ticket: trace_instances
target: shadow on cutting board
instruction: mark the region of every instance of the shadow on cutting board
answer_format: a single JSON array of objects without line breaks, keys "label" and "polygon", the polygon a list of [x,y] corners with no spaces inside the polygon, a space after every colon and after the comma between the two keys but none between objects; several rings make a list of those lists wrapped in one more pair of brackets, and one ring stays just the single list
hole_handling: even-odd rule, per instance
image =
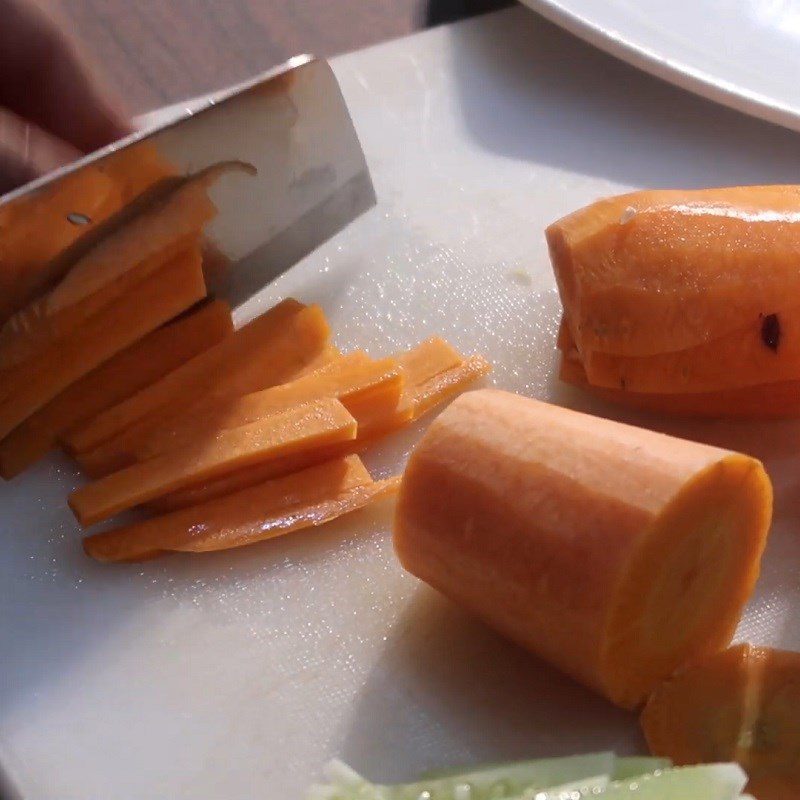
[{"label": "shadow on cutting board", "polygon": [[[578,40],[523,7],[483,18],[481,25],[463,24],[451,28],[451,57],[461,111],[467,131],[483,148],[503,156],[547,165],[570,172],[601,177],[632,187],[698,187],[710,185],[800,182],[799,135],[709,102],[644,73]],[[553,197],[554,220],[560,215],[559,197]],[[592,137],[587,139],[586,124],[592,125]]]},{"label": "shadow on cutting board", "polygon": [[382,657],[374,667],[351,710],[342,739],[341,758],[373,780],[387,782],[409,780],[428,769],[609,749],[623,752],[645,747],[639,736],[635,715],[617,708],[509,642],[429,588],[421,585],[389,634]]}]

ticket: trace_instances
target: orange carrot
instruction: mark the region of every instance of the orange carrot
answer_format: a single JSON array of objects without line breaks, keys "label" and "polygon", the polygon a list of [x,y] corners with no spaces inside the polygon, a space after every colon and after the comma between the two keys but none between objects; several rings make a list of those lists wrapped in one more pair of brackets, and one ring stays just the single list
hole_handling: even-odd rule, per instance
[{"label": "orange carrot", "polygon": [[482,390],[464,394],[434,421],[412,455],[402,482],[394,536],[396,552],[406,569],[460,603],[527,648],[623,707],[635,708],[657,684],[678,667],[727,646],[755,582],[771,516],[771,486],[761,464],[752,458],[578,413],[503,392]]},{"label": "orange carrot", "polygon": [[239,330],[218,345],[199,355],[151,386],[99,415],[92,421],[63,438],[70,451],[83,454],[78,460],[84,466],[95,463],[99,470],[133,462],[132,448],[146,436],[150,425],[169,416],[185,413],[195,404],[213,397],[220,399],[244,394],[288,381],[325,347],[330,332],[322,310],[315,306],[307,307],[289,299]]},{"label": "orange carrot", "polygon": [[11,383],[8,393],[0,401],[0,440],[18,425],[45,405],[71,384],[201,299],[205,294],[199,250],[195,248],[177,258],[143,281],[105,310],[87,319],[78,331],[62,340],[57,340],[32,363],[23,365],[7,376]]},{"label": "orange carrot", "polygon": [[204,479],[224,474],[249,465],[310,450],[337,442],[355,439],[357,422],[336,399],[326,399],[293,408],[254,423],[227,431],[208,441],[200,440],[192,445],[126,468],[75,491],[69,496],[69,503],[79,521],[85,526],[104,520],[119,512],[152,500],[167,493]]},{"label": "orange carrot", "polygon": [[639,393],[625,390],[590,386],[582,364],[564,356],[559,367],[559,378],[566,383],[585,389],[602,400],[644,411],[681,417],[720,419],[776,419],[800,417],[800,380],[710,392],[682,394]]},{"label": "orange carrot", "polygon": [[746,186],[696,190],[643,191],[601,200],[554,223],[546,231],[551,258],[571,331],[581,353],[595,351],[627,356],[645,356],[691,348],[758,322],[762,315],[778,314],[797,304],[800,275],[796,267],[800,226],[800,186]]},{"label": "orange carrot", "polygon": [[800,766],[797,760],[797,751],[800,740],[796,718],[800,680],[800,653],[740,644],[681,671],[655,689],[641,714],[641,722],[649,747],[654,754],[668,756],[678,765],[715,761],[737,761],[751,778],[747,790],[761,800],[793,800],[800,795]]},{"label": "orange carrot", "polygon": [[360,460],[354,455],[252,487],[231,495],[188,509],[85,538],[84,550],[96,560],[129,562],[150,558],[167,551],[205,552],[241,546],[283,535],[299,529],[317,526],[363,507],[396,491],[397,479],[373,482]]},{"label": "orange carrot", "polygon": [[452,355],[455,351],[443,340],[431,339],[408,352],[395,355],[396,361],[411,366],[406,372],[406,384],[400,400],[391,405],[375,402],[357,407],[351,404],[349,409],[358,422],[358,432],[354,440],[330,446],[295,457],[280,459],[252,468],[241,470],[165,495],[150,505],[152,509],[162,512],[183,508],[238,491],[261,481],[280,476],[331,459],[354,453],[361,453],[381,438],[399,430],[421,416],[488,371],[486,363],[480,356],[472,356],[451,369],[440,370],[443,364],[453,364]]},{"label": "orange carrot", "polygon": [[362,408],[393,408],[399,401],[404,381],[404,375],[396,360],[389,358],[372,362],[364,353],[356,353],[351,356],[345,356],[315,372],[291,382],[229,400],[215,400],[199,404],[190,412],[151,427],[146,438],[134,449],[134,455],[140,461],[189,444],[213,431],[220,432],[245,425],[297,405],[325,398],[337,398],[354,416]]},{"label": "orange carrot", "polygon": [[157,380],[189,359],[217,343],[233,332],[230,307],[222,301],[212,301],[194,312],[156,330],[118,354],[70,386],[19,426],[0,443],[0,476],[8,479],[18,474],[45,455],[56,443],[60,435]]}]

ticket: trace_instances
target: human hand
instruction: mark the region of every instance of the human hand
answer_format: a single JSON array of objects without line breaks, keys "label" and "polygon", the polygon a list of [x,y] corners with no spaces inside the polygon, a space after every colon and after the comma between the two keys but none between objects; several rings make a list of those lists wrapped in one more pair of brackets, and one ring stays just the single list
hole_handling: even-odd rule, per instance
[{"label": "human hand", "polygon": [[130,129],[120,112],[107,100],[97,82],[73,47],[56,26],[32,0],[0,0],[0,194],[64,163],[124,136]]}]

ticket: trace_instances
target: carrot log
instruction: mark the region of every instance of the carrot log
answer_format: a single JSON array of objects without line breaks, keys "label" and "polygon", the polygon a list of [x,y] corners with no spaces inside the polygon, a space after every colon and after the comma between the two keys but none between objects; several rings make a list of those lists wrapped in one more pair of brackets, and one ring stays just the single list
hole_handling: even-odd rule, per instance
[{"label": "carrot log", "polygon": [[212,301],[194,312],[156,330],[118,354],[63,391],[50,402],[15,429],[0,445],[0,476],[8,479],[18,474],[45,455],[56,443],[59,436],[79,424],[86,421],[107,408],[120,402],[160,378],[192,357],[214,345],[233,332],[229,305],[221,301]]},{"label": "carrot log", "polygon": [[227,431],[208,441],[199,440],[190,446],[124,469],[75,491],[69,497],[70,506],[81,523],[87,526],[108,518],[121,511],[131,508],[198,481],[271,459],[302,452],[356,437],[356,421],[336,399],[327,399],[294,408],[249,425]]},{"label": "carrot log", "polygon": [[307,307],[288,299],[242,328],[216,346],[201,354],[128,400],[102,413],[89,423],[63,437],[67,448],[77,454],[79,463],[93,475],[103,474],[134,462],[135,447],[149,434],[150,427],[168,418],[184,414],[197,403],[212,398],[222,399],[242,395],[290,380],[325,347],[330,332],[322,310],[315,306]]},{"label": "carrot log", "polygon": [[402,484],[395,527],[395,548],[405,568],[482,617],[500,631],[623,707],[635,708],[657,683],[683,664],[723,648],[728,643],[756,579],[771,515],[771,486],[760,462],[742,455],[597,418],[503,392],[483,389],[463,395],[435,420],[411,456]]},{"label": "carrot log", "polygon": [[99,313],[87,319],[81,327],[71,335],[55,342],[33,361],[2,375],[10,382],[7,393],[0,402],[0,440],[18,425],[49,402],[67,387],[121,351],[203,298],[205,291],[199,248],[194,249],[178,257],[132,288],[127,294]]},{"label": "carrot log", "polygon": [[685,350],[750,325],[756,325],[764,315],[778,314],[797,304],[800,276],[796,268],[800,230],[800,186],[747,186],[686,191],[642,191],[601,200],[554,223],[545,231],[559,290],[574,338],[581,353],[596,351],[624,356],[644,356]]},{"label": "carrot log", "polygon": [[800,653],[740,644],[681,671],[655,689],[641,714],[641,722],[649,747],[654,754],[668,756],[678,765],[715,761],[737,761],[751,778],[747,790],[761,800],[793,800],[800,795],[800,765],[796,759],[800,738],[796,718],[800,694]]},{"label": "carrot log", "polygon": [[140,523],[84,538],[84,548],[88,555],[100,561],[134,561],[149,558],[167,551],[202,552],[232,548],[276,537],[300,529],[319,525],[356,510],[396,491],[397,479],[374,482],[357,456],[350,456],[252,487],[220,499]]}]

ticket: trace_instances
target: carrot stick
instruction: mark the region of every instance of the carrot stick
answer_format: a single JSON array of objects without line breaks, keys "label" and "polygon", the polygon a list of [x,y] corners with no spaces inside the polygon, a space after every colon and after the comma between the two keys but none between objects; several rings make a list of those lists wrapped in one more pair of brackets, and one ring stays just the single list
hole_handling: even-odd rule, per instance
[{"label": "carrot stick", "polygon": [[678,667],[727,646],[757,577],[771,516],[771,486],[760,462],[746,456],[593,417],[503,392],[480,390],[463,394],[433,422],[409,460],[401,488],[394,535],[395,550],[407,569],[535,653],[623,707],[633,708]]},{"label": "carrot stick", "polygon": [[396,491],[397,479],[373,482],[360,460],[354,455],[252,487],[220,499],[140,523],[87,537],[84,541],[84,550],[96,560],[129,562],[149,558],[167,551],[202,552],[232,548],[276,537],[299,529],[317,526],[363,507]]},{"label": "carrot stick", "polygon": [[193,405],[210,397],[225,398],[244,394],[289,380],[325,347],[330,332],[322,310],[315,306],[306,307],[294,300],[287,300],[243,327],[218,345],[199,355],[151,386],[99,415],[95,419],[64,437],[64,443],[71,452],[88,454],[88,459],[78,458],[82,465],[92,460],[90,451],[94,450],[98,466],[132,463],[131,449],[157,419],[163,419],[168,415],[185,413]]},{"label": "carrot stick", "polygon": [[177,450],[121,470],[73,492],[69,498],[69,503],[79,521],[85,526],[104,520],[121,511],[131,508],[198,481],[271,459],[306,451],[329,444],[356,438],[356,421],[336,399],[326,399],[293,408],[251,424],[227,431],[208,441],[201,440],[186,448]]},{"label": "carrot stick", "polygon": [[12,382],[9,392],[0,402],[0,439],[4,438],[18,425],[45,405],[71,384],[201,299],[205,294],[199,250],[195,248],[177,258],[143,281],[105,310],[89,318],[73,335],[55,342],[32,363],[23,365],[9,377]]},{"label": "carrot stick", "polygon": [[393,408],[399,401],[404,381],[404,375],[396,360],[389,358],[372,362],[364,353],[356,353],[351,356],[345,356],[315,372],[291,382],[229,400],[215,400],[200,404],[190,412],[151,427],[146,438],[133,449],[136,460],[140,461],[186,445],[208,434],[210,430],[220,432],[245,425],[297,405],[325,398],[336,398],[353,414],[363,408]]},{"label": "carrot stick", "polygon": [[800,737],[796,721],[800,682],[800,653],[740,644],[684,669],[657,687],[649,699],[641,715],[641,722],[649,747],[654,754],[669,756],[678,766],[706,761],[737,761],[751,778],[747,790],[761,800],[793,800],[800,795],[800,766],[796,760]]},{"label": "carrot stick", "polygon": [[229,305],[221,301],[212,301],[194,312],[156,330],[118,354],[70,386],[19,426],[0,443],[0,476],[8,479],[18,474],[45,455],[56,443],[60,435],[157,380],[189,359],[217,343],[233,332]]}]

